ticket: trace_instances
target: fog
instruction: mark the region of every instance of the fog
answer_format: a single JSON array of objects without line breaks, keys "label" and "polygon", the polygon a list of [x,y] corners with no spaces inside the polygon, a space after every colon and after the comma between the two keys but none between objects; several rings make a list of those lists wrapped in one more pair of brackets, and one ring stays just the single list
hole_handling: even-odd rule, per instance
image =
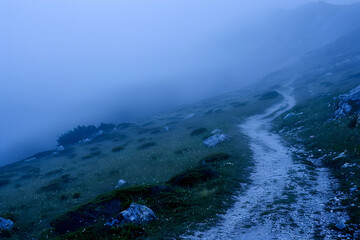
[{"label": "fog", "polygon": [[[40,151],[55,148],[57,136],[78,125],[97,124],[101,122],[116,122],[133,121],[179,105],[193,102],[254,83],[269,73],[296,60],[304,54],[329,42],[350,31],[358,25],[346,23],[349,12],[340,8],[318,7],[316,14],[309,16],[309,7],[299,6],[312,1],[280,0],[226,0],[139,0],[135,1],[95,0],[36,0],[5,0],[0,2],[0,165],[15,161]],[[326,1],[336,4],[348,4],[357,1]],[[331,22],[342,25],[334,32],[331,27]],[[318,36],[310,34],[316,27]]]}]

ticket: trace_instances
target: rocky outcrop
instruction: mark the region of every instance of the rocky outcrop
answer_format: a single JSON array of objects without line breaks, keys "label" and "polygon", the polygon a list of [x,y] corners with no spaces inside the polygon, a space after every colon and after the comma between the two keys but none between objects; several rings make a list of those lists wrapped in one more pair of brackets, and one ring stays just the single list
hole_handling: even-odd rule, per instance
[{"label": "rocky outcrop", "polygon": [[352,90],[347,94],[343,94],[338,97],[339,101],[337,109],[335,112],[335,119],[342,117],[347,115],[358,114],[360,113],[360,85]]},{"label": "rocky outcrop", "polygon": [[127,209],[123,211],[114,218],[110,219],[105,225],[111,227],[119,227],[124,224],[131,223],[139,224],[140,225],[148,223],[156,219],[155,213],[149,208],[147,206],[134,203],[131,203],[130,207]]}]

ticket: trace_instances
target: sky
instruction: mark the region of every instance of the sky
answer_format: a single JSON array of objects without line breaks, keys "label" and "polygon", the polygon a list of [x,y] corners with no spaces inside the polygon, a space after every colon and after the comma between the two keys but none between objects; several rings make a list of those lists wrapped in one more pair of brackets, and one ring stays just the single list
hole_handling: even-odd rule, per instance
[{"label": "sky", "polygon": [[[102,122],[112,122],[131,121],[182,104],[193,102],[252,83],[258,76],[243,76],[244,72],[237,71],[233,59],[224,54],[218,54],[224,50],[224,39],[231,38],[235,32],[248,28],[264,20],[280,8],[292,8],[310,1],[284,0],[196,0],[76,0],[2,0],[0,6],[0,165],[20,159],[42,150],[53,149],[60,134],[81,124],[98,124]],[[345,4],[353,1],[340,0],[327,2]]]}]

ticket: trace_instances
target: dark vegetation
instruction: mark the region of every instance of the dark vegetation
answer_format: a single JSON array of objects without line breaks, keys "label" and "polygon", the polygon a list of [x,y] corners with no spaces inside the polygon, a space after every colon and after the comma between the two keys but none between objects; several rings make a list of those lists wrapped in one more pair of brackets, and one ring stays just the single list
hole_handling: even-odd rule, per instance
[{"label": "dark vegetation", "polygon": [[205,128],[198,128],[194,130],[193,130],[190,135],[192,136],[196,136],[207,132],[208,130]]},{"label": "dark vegetation", "polygon": [[217,172],[213,169],[208,167],[199,167],[185,172],[178,175],[170,179],[167,183],[176,186],[187,187],[191,187],[202,182],[205,182],[214,178],[217,176]]},{"label": "dark vegetation", "polygon": [[207,156],[202,159],[202,162],[209,163],[216,162],[228,159],[230,158],[230,155],[226,153],[220,152],[218,153],[214,153]]},{"label": "dark vegetation", "polygon": [[259,98],[257,99],[261,101],[274,99],[280,96],[280,94],[276,91],[268,91],[260,95],[259,95],[254,96]]},{"label": "dark vegetation", "polygon": [[78,143],[80,141],[84,139],[89,138],[89,139],[95,137],[98,132],[101,131],[106,132],[110,131],[116,127],[116,125],[111,123],[101,123],[98,128],[93,125],[85,126],[78,126],[72,130],[69,131],[61,135],[57,140],[58,145],[61,146],[67,146]]},{"label": "dark vegetation", "polygon": [[139,146],[138,149],[141,150],[147,149],[153,147],[157,145],[156,142],[147,142],[149,143],[145,143]]},{"label": "dark vegetation", "polygon": [[122,151],[125,147],[122,145],[121,145],[114,147],[112,150],[112,152],[117,152]]},{"label": "dark vegetation", "polygon": [[41,187],[37,190],[37,193],[52,192],[63,190],[65,189],[67,185],[75,180],[75,178],[72,178],[69,174],[65,174],[60,177],[53,180],[52,180],[45,185]]}]

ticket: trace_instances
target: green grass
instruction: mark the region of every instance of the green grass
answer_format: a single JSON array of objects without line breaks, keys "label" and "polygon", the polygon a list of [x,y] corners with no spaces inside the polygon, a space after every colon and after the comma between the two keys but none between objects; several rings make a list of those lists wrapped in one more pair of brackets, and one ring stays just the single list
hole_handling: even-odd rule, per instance
[{"label": "green grass", "polygon": [[[247,144],[247,139],[239,131],[237,125],[247,116],[261,112],[279,100],[271,99],[258,102],[254,95],[266,91],[261,90],[231,93],[178,109],[159,114],[156,120],[140,119],[135,123],[117,124],[117,129],[97,137],[93,142],[77,144],[56,155],[44,154],[29,162],[22,161],[0,168],[0,179],[7,179],[11,181],[0,187],[0,217],[9,212],[17,216],[14,220],[17,231],[11,233],[13,239],[30,239],[35,236],[52,236],[50,223],[72,211],[105,196],[113,196],[118,190],[113,191],[119,179],[125,179],[129,184],[126,189],[153,187],[166,185],[172,190],[149,197],[141,194],[131,194],[131,198],[124,202],[125,206],[132,201],[147,205],[154,210],[159,220],[141,228],[129,226],[116,230],[116,235],[132,239],[132,231],[139,233],[145,239],[169,239],[197,228],[199,223],[207,223],[203,226],[209,226],[215,222],[218,214],[223,213],[233,202],[232,196],[239,188],[239,182],[248,182],[250,159],[250,151]],[[71,239],[116,239],[112,232],[104,231],[100,225],[90,224],[83,233],[75,230],[64,238]],[[231,140],[213,148],[209,148],[203,144],[203,136],[215,129],[219,129],[232,135]],[[194,137],[189,132],[190,126],[200,126],[207,130]],[[190,113],[196,113],[196,117],[183,120]],[[210,115],[205,114],[212,109],[222,109]],[[241,103],[248,102],[240,107],[234,107],[234,102]],[[165,126],[170,126],[170,131],[158,131]],[[144,128],[145,123],[150,128]],[[182,180],[173,181],[177,178]]]}]

